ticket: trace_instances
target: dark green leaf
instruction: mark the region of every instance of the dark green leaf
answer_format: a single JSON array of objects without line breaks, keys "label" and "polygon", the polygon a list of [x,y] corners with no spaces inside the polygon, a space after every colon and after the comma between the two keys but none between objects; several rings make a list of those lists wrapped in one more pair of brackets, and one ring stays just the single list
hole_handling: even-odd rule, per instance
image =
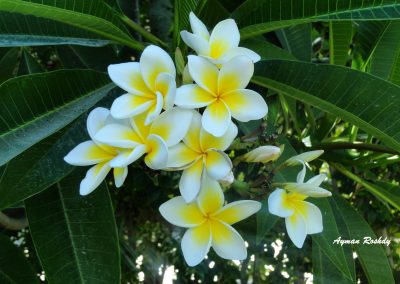
[{"label": "dark green leaf", "polygon": [[256,215],[257,223],[257,225],[256,244],[259,244],[264,238],[267,233],[273,228],[277,221],[278,221],[279,217],[276,216],[269,213],[268,206],[268,199],[266,198],[260,203],[262,203],[262,207],[258,212]]},{"label": "dark green leaf", "polygon": [[57,185],[25,201],[25,205],[34,244],[49,283],[120,283],[120,254],[116,227],[113,210],[107,186],[103,184],[87,197],[79,196],[79,183],[84,171],[78,171],[73,173]]},{"label": "dark green leaf", "polygon": [[338,66],[325,65],[279,60],[257,63],[253,82],[314,106],[331,114],[338,116],[380,139],[390,147],[396,150],[400,150],[400,127],[399,120],[400,88],[383,80],[365,73]]},{"label": "dark green leaf", "polygon": [[45,138],[68,124],[91,107],[107,93],[113,87],[106,74],[88,70],[64,70],[58,71],[24,76],[9,80],[0,86],[0,151],[2,154],[0,158],[0,165],[2,165],[31,146]]},{"label": "dark green leaf", "polygon": [[17,66],[19,54],[20,54],[20,49],[18,48],[10,48],[0,60],[0,84],[9,79],[13,77],[16,70],[15,70]]},{"label": "dark green leaf", "polygon": [[347,61],[349,51],[352,38],[352,22],[348,21],[341,22],[330,22],[329,36],[330,50],[330,63],[338,65],[345,65]]},{"label": "dark green leaf", "polygon": [[312,48],[311,43],[311,24],[310,23],[306,24],[302,24],[293,26],[283,29],[276,31],[277,35],[284,49],[288,51],[297,59],[303,61],[311,61]]},{"label": "dark green leaf", "polygon": [[5,284],[25,284],[30,283],[34,284],[39,283],[39,279],[27,259],[23,254],[21,248],[17,248],[11,241],[9,237],[2,234],[0,234],[0,245],[1,249],[0,258],[0,283]]},{"label": "dark green leaf", "polygon": [[33,56],[25,49],[23,49],[20,63],[18,71],[19,76],[20,75],[31,74],[40,73],[44,71],[43,68]]},{"label": "dark green leaf", "polygon": [[346,0],[333,0],[329,1],[323,0],[306,0],[302,1],[280,0],[246,0],[231,16],[237,20],[240,27],[242,27],[241,32],[242,38],[247,38],[281,28],[287,27],[293,25],[324,20],[338,21],[349,20],[373,20],[400,19],[400,2],[397,0],[379,1],[371,0],[358,1]]},{"label": "dark green leaf", "polygon": [[240,45],[244,47],[248,48],[252,50],[261,56],[261,60],[279,59],[296,60],[296,58],[291,54],[287,51],[267,41],[261,37],[256,37],[258,38],[253,38],[243,41]]}]

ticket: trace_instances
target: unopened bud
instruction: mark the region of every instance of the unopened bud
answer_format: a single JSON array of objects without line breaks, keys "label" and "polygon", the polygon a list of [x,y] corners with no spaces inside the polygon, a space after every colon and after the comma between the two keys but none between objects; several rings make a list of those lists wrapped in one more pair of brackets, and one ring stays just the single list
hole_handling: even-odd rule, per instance
[{"label": "unopened bud", "polygon": [[317,158],[323,154],[325,152],[322,150],[314,150],[316,151],[311,151],[305,152],[301,154],[294,156],[285,161],[284,164],[287,166],[292,166],[304,164],[304,163],[309,162]]},{"label": "unopened bud", "polygon": [[261,146],[243,155],[243,159],[245,162],[262,163],[266,163],[278,159],[282,153],[281,148],[274,146]]},{"label": "unopened bud", "polygon": [[220,182],[222,186],[226,186],[226,187],[231,185],[234,181],[234,176],[232,170],[229,174],[222,179],[218,181]]},{"label": "unopened bud", "polygon": [[189,71],[189,70],[187,63],[183,70],[182,77],[182,82],[185,86],[185,84],[189,84],[193,83],[193,79],[190,74]]}]

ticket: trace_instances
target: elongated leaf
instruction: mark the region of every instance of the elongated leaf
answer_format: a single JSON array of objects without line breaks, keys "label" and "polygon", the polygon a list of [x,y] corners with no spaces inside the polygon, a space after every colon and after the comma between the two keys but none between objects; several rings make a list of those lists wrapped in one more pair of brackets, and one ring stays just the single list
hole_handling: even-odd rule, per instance
[{"label": "elongated leaf", "polygon": [[18,70],[18,74],[20,75],[40,73],[44,72],[43,68],[33,56],[25,49],[23,49],[20,64]]},{"label": "elongated leaf", "polygon": [[311,61],[312,48],[311,43],[311,24],[307,23],[308,24],[302,24],[290,27],[276,31],[276,33],[281,43],[285,50],[289,51],[293,56],[299,60],[306,61]]},{"label": "elongated leaf", "polygon": [[276,216],[269,213],[268,206],[268,200],[266,197],[262,202],[262,207],[256,216],[257,220],[257,226],[256,243],[258,244],[263,240],[265,236],[274,226],[279,219],[280,218]]},{"label": "elongated leaf", "polygon": [[49,283],[120,283],[120,254],[116,227],[112,205],[107,187],[104,183],[87,197],[79,196],[79,183],[83,171],[78,171],[73,173],[56,186],[27,200],[25,203],[30,229],[34,244]]},{"label": "elongated leaf", "polygon": [[68,124],[91,107],[106,94],[114,86],[109,81],[108,76],[103,73],[86,70],[65,70],[24,76],[9,80],[0,86],[0,165],[2,165],[34,144],[40,141]]},{"label": "elongated leaf", "polygon": [[54,21],[27,15],[22,15],[13,13],[3,12],[0,11],[0,47],[21,46],[32,46],[55,45],[70,44],[96,47],[108,44],[111,40],[107,40],[96,34]]},{"label": "elongated leaf", "polygon": [[400,186],[392,184],[387,182],[379,181],[375,181],[374,184],[378,186],[381,191],[381,193],[385,195],[388,201],[389,200],[390,200],[389,204],[390,203],[399,210],[400,210]]},{"label": "elongated leaf", "polygon": [[22,248],[18,248],[11,242],[9,237],[2,234],[0,234],[0,246],[1,250],[0,257],[0,283],[7,284],[21,284],[30,283],[34,284],[39,283],[39,279],[27,259],[22,252]]},{"label": "elongated leaf", "polygon": [[278,60],[266,61],[257,64],[253,82],[262,86],[267,87],[291,97],[314,106],[322,110],[339,117],[359,127],[368,133],[377,137],[390,147],[396,150],[400,150],[400,111],[398,107],[400,103],[400,88],[383,80],[362,72],[352,70],[344,67]]},{"label": "elongated leaf", "polygon": [[351,42],[352,40],[352,22],[348,21],[341,22],[330,22],[329,36],[330,50],[330,63],[338,65],[345,65],[347,60]]},{"label": "elongated leaf", "polygon": [[336,195],[332,199],[336,206],[336,211],[340,213],[344,221],[349,233],[350,239],[359,240],[360,243],[353,245],[356,251],[362,267],[367,277],[369,283],[373,284],[376,283],[383,283],[388,284],[395,283],[389,263],[382,245],[376,244],[364,244],[364,237],[369,237],[373,239],[378,239],[368,224],[344,199]]},{"label": "elongated leaf", "polygon": [[289,53],[288,51],[281,48],[269,42],[262,38],[252,38],[241,42],[241,46],[248,48],[260,55],[262,60],[273,59],[279,59],[296,60],[296,59],[293,54]]},{"label": "elongated leaf", "polygon": [[369,0],[360,1],[344,0],[333,0],[329,1],[323,0],[306,0],[302,1],[280,0],[246,0],[231,16],[237,20],[240,27],[242,27],[241,32],[242,39],[250,37],[274,30],[298,24],[324,20],[340,21],[345,20],[371,20],[400,19],[400,2],[397,0],[379,1]]},{"label": "elongated leaf", "polygon": [[19,48],[10,48],[0,60],[0,84],[14,76],[14,72],[17,66],[18,60],[18,59],[20,52]]},{"label": "elongated leaf", "polygon": [[367,21],[363,22],[357,22],[357,33],[355,38],[356,44],[355,50],[361,54],[364,60],[368,63],[373,52],[381,37],[388,25],[389,25],[390,21]]},{"label": "elongated leaf", "polygon": [[103,37],[139,50],[144,46],[130,37],[115,11],[101,1],[88,0],[84,1],[58,1],[54,0],[48,1],[46,5],[40,0],[2,0],[0,3],[0,11],[33,16],[51,20],[66,24],[91,32],[95,33]]}]

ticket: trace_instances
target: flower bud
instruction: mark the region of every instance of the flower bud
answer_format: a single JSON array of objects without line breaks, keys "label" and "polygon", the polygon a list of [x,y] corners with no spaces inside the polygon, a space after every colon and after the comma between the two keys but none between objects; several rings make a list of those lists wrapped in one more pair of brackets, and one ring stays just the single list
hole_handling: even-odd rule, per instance
[{"label": "flower bud", "polygon": [[304,163],[309,162],[317,158],[323,154],[325,152],[322,150],[314,150],[316,151],[311,151],[305,152],[301,154],[294,156],[285,161],[284,164],[287,166],[292,166],[304,164]]},{"label": "flower bud", "polygon": [[273,161],[279,158],[282,152],[280,148],[275,146],[261,146],[243,155],[243,159],[245,162],[262,163],[266,163],[272,161]]},{"label": "flower bud", "polygon": [[231,185],[234,181],[234,176],[232,171],[230,171],[230,173],[226,176],[220,180],[219,181],[221,185],[226,187]]}]

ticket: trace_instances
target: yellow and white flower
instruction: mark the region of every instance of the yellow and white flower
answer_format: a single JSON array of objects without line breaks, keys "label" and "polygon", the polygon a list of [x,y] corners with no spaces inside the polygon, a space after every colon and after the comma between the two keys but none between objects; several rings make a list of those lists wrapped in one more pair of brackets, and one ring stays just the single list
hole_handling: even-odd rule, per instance
[{"label": "yellow and white flower", "polygon": [[168,159],[168,154],[169,148],[179,143],[187,133],[192,117],[192,111],[177,108],[173,108],[164,112],[154,120],[152,124],[146,126],[146,114],[138,115],[131,119],[131,125],[129,126],[118,124],[108,124],[97,132],[95,139],[105,144],[123,149],[120,154],[109,163],[113,167],[124,167],[132,163],[145,154],[144,160],[147,166],[152,169],[160,169],[166,167]]},{"label": "yellow and white flower", "polygon": [[192,122],[186,136],[183,140],[184,143],[180,143],[174,147],[170,148],[167,168],[174,169],[184,169],[183,173],[180,180],[179,186],[181,194],[185,201],[189,202],[193,201],[199,192],[201,185],[202,177],[206,175],[215,180],[220,180],[227,176],[230,172],[232,168],[232,164],[230,159],[224,152],[230,145],[235,138],[238,132],[237,128],[231,121],[228,129],[224,135],[220,137],[215,137],[206,132],[201,125],[201,115],[197,112],[193,112]]},{"label": "yellow and white flower", "polygon": [[271,161],[274,161],[280,157],[281,153],[281,148],[275,146],[271,146],[267,145],[268,146],[261,146],[243,155],[243,160],[250,163],[267,163]]},{"label": "yellow and white flower", "polygon": [[332,193],[320,187],[326,176],[322,174],[315,176],[304,183],[304,179],[306,171],[305,165],[303,163],[303,168],[298,174],[296,183],[284,183],[280,184],[284,189],[279,188],[270,194],[268,201],[268,206],[270,213],[284,218],[289,237],[298,248],[302,247],[307,234],[321,233],[323,229],[322,216],[318,207],[311,203],[304,201],[307,197],[324,197],[331,196]]},{"label": "yellow and white flower", "polygon": [[192,33],[185,30],[181,32],[182,40],[199,55],[205,57],[215,64],[221,64],[231,59],[236,56],[243,55],[249,57],[254,62],[260,61],[260,56],[251,50],[243,47],[239,47],[240,35],[237,25],[233,19],[227,19],[220,22],[216,25],[210,35],[210,34],[206,26],[197,18],[192,11],[189,16]]},{"label": "yellow and white flower", "polygon": [[146,47],[142,54],[139,62],[133,62],[109,65],[108,70],[108,74],[113,82],[128,93],[121,96],[114,101],[111,108],[111,113],[113,117],[120,119],[133,117],[142,113],[146,113],[146,117],[145,124],[148,125],[160,114],[163,108],[167,110],[172,108],[174,103],[176,90],[176,84],[175,80],[176,72],[174,64],[170,56],[162,49],[153,45]]},{"label": "yellow and white flower", "polygon": [[169,222],[177,226],[188,228],[182,239],[181,246],[184,257],[189,266],[194,266],[200,263],[205,257],[211,246],[221,258],[240,260],[247,258],[247,252],[244,240],[236,230],[231,225],[246,218],[255,213],[261,208],[261,204],[256,201],[244,200],[231,203],[224,206],[224,195],[217,181],[205,178],[197,200],[188,204],[181,196],[173,198],[161,205],[159,209],[163,217]]},{"label": "yellow and white flower", "polygon": [[202,124],[205,130],[215,136],[220,137],[227,131],[231,123],[231,116],[240,121],[245,122],[262,118],[268,113],[268,107],[261,95],[254,91],[245,89],[249,82],[254,72],[254,65],[248,57],[244,56],[238,56],[223,64],[220,70],[209,61],[201,57],[192,55],[188,57],[188,66],[190,74],[196,83],[181,86],[177,90],[175,104],[181,107],[192,109],[206,107],[202,119]]},{"label": "yellow and white flower", "polygon": [[[109,110],[104,108],[99,107],[91,111],[87,120],[87,128],[89,135],[92,140],[86,141],[78,145],[65,156],[64,159],[67,163],[77,166],[84,166],[95,165],[88,170],[85,178],[82,181],[80,185],[80,195],[87,195],[97,188],[107,175],[111,168],[110,162],[119,155],[119,149],[104,144],[95,139],[95,134],[108,123],[117,123],[111,116]],[[122,167],[114,167],[113,171],[114,175],[115,185],[121,187],[128,173],[128,168],[124,166]],[[124,123],[122,120],[120,123]]]}]

